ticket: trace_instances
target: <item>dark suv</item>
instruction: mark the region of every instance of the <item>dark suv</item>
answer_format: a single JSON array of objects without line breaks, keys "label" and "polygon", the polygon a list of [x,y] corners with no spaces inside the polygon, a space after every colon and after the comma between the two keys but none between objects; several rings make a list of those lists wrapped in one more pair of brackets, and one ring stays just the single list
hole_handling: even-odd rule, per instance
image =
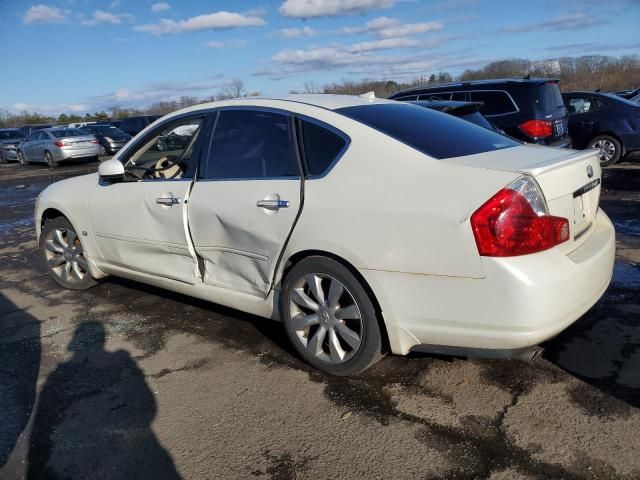
[{"label": "dark suv", "polygon": [[401,101],[430,100],[450,100],[474,102],[483,102],[480,112],[494,125],[510,136],[527,142],[556,147],[571,147],[571,140],[568,134],[568,115],[557,84],[559,80],[543,78],[524,78],[457,82],[432,86],[420,86],[397,92],[388,98]]},{"label": "dark suv", "polygon": [[159,115],[146,115],[140,116],[130,117],[123,119],[119,127],[119,129],[127,133],[132,136],[134,136],[156,120],[161,117]]}]

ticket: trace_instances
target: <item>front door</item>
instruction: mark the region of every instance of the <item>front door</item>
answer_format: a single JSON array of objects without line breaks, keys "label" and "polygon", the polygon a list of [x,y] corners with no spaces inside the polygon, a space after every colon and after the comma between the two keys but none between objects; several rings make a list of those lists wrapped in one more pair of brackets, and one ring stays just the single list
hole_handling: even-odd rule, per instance
[{"label": "front door", "polygon": [[196,251],[203,261],[205,283],[265,297],[271,287],[273,275],[281,253],[301,207],[301,168],[293,137],[292,119],[288,114],[271,111],[244,109],[225,109],[219,112],[209,151],[203,158],[203,169],[193,187],[188,210],[189,226]]},{"label": "front door", "polygon": [[[192,180],[192,162],[196,162],[200,151],[201,129],[205,119],[203,115],[182,118],[164,123],[136,142],[121,159],[125,164],[125,181],[111,184],[102,182],[96,186],[93,197],[88,200],[93,228],[102,258],[110,264],[129,270],[191,283],[195,283],[197,276],[197,261],[188,236],[187,214],[188,198]],[[171,143],[166,142],[167,137],[172,139]]]}]

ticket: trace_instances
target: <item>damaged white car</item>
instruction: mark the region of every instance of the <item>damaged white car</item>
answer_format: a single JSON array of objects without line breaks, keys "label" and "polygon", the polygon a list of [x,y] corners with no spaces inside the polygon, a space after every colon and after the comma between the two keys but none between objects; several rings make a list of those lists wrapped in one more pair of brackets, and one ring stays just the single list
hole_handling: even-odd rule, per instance
[{"label": "damaged white car", "polygon": [[612,275],[616,237],[611,222],[598,206],[601,172],[595,151],[580,152],[527,145],[452,116],[406,103],[348,96],[303,95],[280,99],[249,98],[199,105],[163,117],[136,136],[112,159],[101,163],[98,173],[60,181],[44,190],[35,207],[40,250],[52,277],[63,287],[83,290],[107,275],[122,276],[281,321],[299,354],[314,367],[339,376],[363,372],[387,351],[403,355],[413,350],[499,358],[535,356],[538,344],[558,334],[588,310],[606,290]]}]

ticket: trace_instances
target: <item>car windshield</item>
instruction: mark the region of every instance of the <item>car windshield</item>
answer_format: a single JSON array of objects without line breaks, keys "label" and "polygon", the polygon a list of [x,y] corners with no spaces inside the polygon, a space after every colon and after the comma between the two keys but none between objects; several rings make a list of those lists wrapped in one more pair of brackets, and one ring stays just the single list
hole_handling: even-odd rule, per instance
[{"label": "car windshield", "polygon": [[63,129],[57,129],[48,131],[55,137],[58,138],[74,137],[81,136],[85,136],[89,134],[79,129],[65,128],[67,129],[61,128]]},{"label": "car windshield", "polygon": [[24,138],[24,135],[19,131],[8,130],[10,131],[0,131],[0,140],[18,140]]},{"label": "car windshield", "polygon": [[387,103],[341,108],[336,111],[365,124],[390,136],[434,158],[441,159],[470,155],[518,146],[519,142],[488,129],[479,126],[451,115],[414,105],[399,102],[397,103]]}]

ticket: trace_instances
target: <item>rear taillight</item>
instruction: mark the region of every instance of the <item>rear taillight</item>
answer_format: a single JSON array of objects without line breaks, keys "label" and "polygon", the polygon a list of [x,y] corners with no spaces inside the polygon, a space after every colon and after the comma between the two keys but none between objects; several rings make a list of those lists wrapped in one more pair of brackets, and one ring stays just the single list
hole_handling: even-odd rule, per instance
[{"label": "rear taillight", "polygon": [[71,145],[67,143],[62,141],[56,141],[52,143],[54,144],[54,145],[61,148],[62,147],[69,146]]},{"label": "rear taillight", "polygon": [[549,215],[545,200],[536,182],[531,177],[523,176],[501,190],[471,215],[471,223],[478,250],[481,256],[505,257],[529,254],[545,250],[569,240],[569,224],[568,219]]},{"label": "rear taillight", "polygon": [[553,133],[552,123],[550,121],[542,120],[529,120],[519,125],[519,129],[525,134],[530,137],[534,139],[539,139],[551,136]]}]

